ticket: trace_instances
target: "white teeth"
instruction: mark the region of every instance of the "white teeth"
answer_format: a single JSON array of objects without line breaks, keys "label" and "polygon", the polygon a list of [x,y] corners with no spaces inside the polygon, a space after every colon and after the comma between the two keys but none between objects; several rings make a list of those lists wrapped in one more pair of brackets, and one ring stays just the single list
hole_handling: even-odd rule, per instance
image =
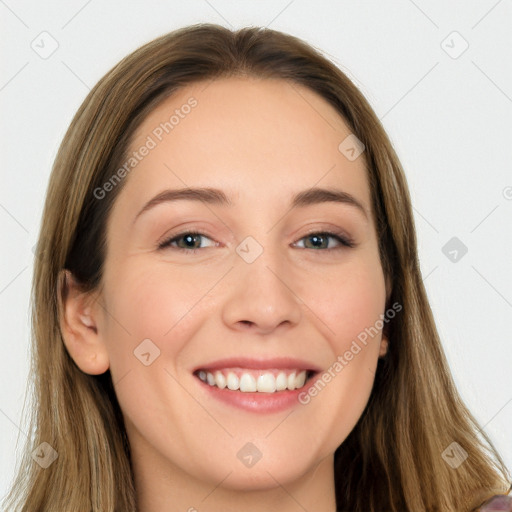
[{"label": "white teeth", "polygon": [[223,374],[219,371],[218,370],[215,374],[215,383],[220,389],[224,389],[226,387],[227,383],[226,384],[226,379]]},{"label": "white teeth", "polygon": [[273,393],[277,391],[290,390],[298,389],[304,386],[306,379],[306,371],[294,371],[288,375],[282,371],[275,375],[271,372],[261,373],[256,378],[254,372],[242,372],[239,378],[234,372],[230,371],[226,375],[221,371],[216,371],[214,374],[200,369],[198,376],[203,382],[207,382],[211,386],[215,386],[221,389],[227,388],[232,391]]},{"label": "white teeth", "polygon": [[295,385],[296,389],[300,388],[303,386],[304,386],[306,378],[306,373],[307,372],[303,371],[296,376],[295,381]]},{"label": "white teeth", "polygon": [[289,390],[294,390],[296,386],[295,379],[296,376],[295,371],[288,376],[288,384],[287,386]]},{"label": "white teeth", "polygon": [[280,372],[277,377],[276,380],[276,390],[279,391],[285,390],[287,388],[287,384],[288,382],[286,374],[284,372]]},{"label": "white teeth", "polygon": [[274,375],[268,373],[259,376],[257,383],[257,390],[260,392],[272,393],[276,391],[276,383]]},{"label": "white teeth", "polygon": [[[254,377],[251,374],[245,373],[241,375],[240,381],[240,385],[239,387],[240,391],[245,392],[253,392],[257,390],[256,381]],[[258,387],[258,391],[260,391],[259,386]],[[259,380],[258,378],[258,382],[259,384]]]},{"label": "white teeth", "polygon": [[239,388],[239,379],[234,373],[230,372],[229,372],[227,376],[227,387],[231,390],[238,390]]}]

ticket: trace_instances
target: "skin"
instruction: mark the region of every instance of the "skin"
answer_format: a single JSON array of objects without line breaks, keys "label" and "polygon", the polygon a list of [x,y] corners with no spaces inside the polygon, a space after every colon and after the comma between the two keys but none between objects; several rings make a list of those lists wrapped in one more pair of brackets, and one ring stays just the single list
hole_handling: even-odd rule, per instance
[{"label": "skin", "polygon": [[[75,290],[72,279],[62,328],[67,350],[85,373],[100,374],[110,369],[131,445],[138,502],[141,512],[255,510],[334,512],[335,506],[333,462],[335,449],[343,442],[362,414],[372,388],[378,358],[386,353],[387,339],[379,332],[312,401],[279,413],[256,414],[210,399],[190,371],[199,365],[232,356],[274,357],[285,356],[302,358],[326,370],[347,351],[357,336],[385,313],[386,284],[380,262],[364,159],[364,155],[350,162],[337,148],[351,131],[330,104],[310,90],[281,80],[231,78],[190,85],[168,98],[147,117],[133,138],[131,151],[141,147],[154,129],[193,96],[199,104],[132,170],[116,200],[107,225],[107,252],[102,288],[88,297]],[[159,204],[134,219],[145,203],[163,190],[187,187],[218,187],[232,200],[232,207],[187,200]],[[340,189],[353,195],[364,205],[366,216],[352,205],[328,202],[290,210],[291,196],[312,186]],[[196,254],[177,250],[176,245],[187,247],[182,238],[166,249],[158,249],[158,241],[188,231],[203,233],[194,247],[201,247]],[[356,247],[346,247],[329,237],[318,250],[307,235],[311,232],[340,231],[354,239]],[[249,235],[265,250],[252,264],[244,261],[234,249]],[[150,338],[161,354],[147,367],[133,353],[142,340]],[[253,467],[244,467],[236,454],[247,442],[255,444],[263,456]]]}]

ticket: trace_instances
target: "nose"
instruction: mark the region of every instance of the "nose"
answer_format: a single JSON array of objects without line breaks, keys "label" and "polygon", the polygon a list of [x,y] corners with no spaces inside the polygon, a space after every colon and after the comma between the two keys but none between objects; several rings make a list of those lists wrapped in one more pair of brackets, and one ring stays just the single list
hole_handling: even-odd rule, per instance
[{"label": "nose", "polygon": [[289,328],[299,323],[302,314],[301,309],[301,301],[294,290],[293,277],[290,272],[285,270],[286,264],[280,256],[271,254],[266,248],[261,255],[252,263],[248,263],[239,257],[234,268],[229,274],[229,281],[226,285],[230,291],[227,299],[223,305],[223,320],[228,327],[243,332],[251,332],[261,334],[268,334],[287,324]]}]

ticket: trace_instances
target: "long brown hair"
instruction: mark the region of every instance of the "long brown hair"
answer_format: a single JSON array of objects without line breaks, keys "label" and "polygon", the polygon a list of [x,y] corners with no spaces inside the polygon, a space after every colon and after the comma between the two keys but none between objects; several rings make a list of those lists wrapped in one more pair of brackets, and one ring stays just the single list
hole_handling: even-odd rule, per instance
[{"label": "long brown hair", "polygon": [[[136,503],[128,440],[109,371],[99,377],[82,373],[64,347],[59,322],[65,291],[61,278],[63,269],[68,269],[88,292],[101,286],[106,247],[105,230],[108,216],[122,183],[99,201],[93,193],[113,176],[126,157],[132,135],[147,114],[174,91],[194,82],[233,76],[276,78],[307,87],[331,104],[365,146],[365,156],[382,268],[392,287],[388,288],[387,304],[402,304],[400,320],[386,325],[390,342],[387,356],[379,360],[373,390],[365,410],[352,432],[335,453],[335,485],[338,507],[352,511],[466,512],[491,495],[506,491],[511,476],[493,445],[460,398],[448,369],[420,273],[411,202],[403,170],[382,125],[362,94],[337,67],[301,39],[269,29],[249,28],[233,31],[213,24],[200,24],[179,29],[156,39],[128,55],[99,81],[79,108],[61,144],[49,182],[35,264],[32,297],[32,370],[35,406],[30,409],[31,438],[20,463],[17,478],[6,502],[15,511],[135,512]],[[31,451],[45,441],[58,453],[58,460],[44,470],[32,460]],[[449,466],[441,454],[455,442],[467,453],[467,459],[456,469]]]}]

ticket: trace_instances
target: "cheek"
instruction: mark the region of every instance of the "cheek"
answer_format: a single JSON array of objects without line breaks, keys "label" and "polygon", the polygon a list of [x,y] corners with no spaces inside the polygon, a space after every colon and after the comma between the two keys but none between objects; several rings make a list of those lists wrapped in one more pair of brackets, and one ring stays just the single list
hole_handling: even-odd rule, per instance
[{"label": "cheek", "polygon": [[[204,306],[200,300],[208,290],[208,283],[191,282],[178,273],[160,269],[153,265],[138,264],[134,259],[133,264],[124,266],[122,274],[118,271],[104,287],[110,291],[106,301],[107,315],[105,336],[111,358],[111,371],[118,373],[137,362],[134,352],[144,340],[150,340],[158,349],[161,355],[171,364],[189,339],[193,336],[197,318]],[[153,346],[145,341],[149,348]]]},{"label": "cheek", "polygon": [[322,373],[317,384],[309,393],[302,396],[301,402],[319,417],[323,418],[323,436],[326,441],[324,447],[327,452],[336,449],[350,433],[359,419],[367,403],[373,386],[382,332],[382,317],[385,306],[385,281],[378,262],[369,262],[368,265],[355,265],[350,269],[346,268],[337,275],[333,273],[328,281],[322,281],[315,294],[311,293],[308,300],[314,305],[314,312],[321,319],[324,326],[325,339],[330,343],[331,360]]},{"label": "cheek", "polygon": [[353,341],[359,341],[362,348],[373,346],[378,350],[381,328],[381,320],[385,305],[385,285],[383,275],[377,262],[350,268],[346,268],[338,275],[334,273],[312,292],[308,294],[308,300],[314,312],[322,321],[325,326],[324,332],[326,337],[330,342],[332,350],[338,355],[342,354],[353,346]]},{"label": "cheek", "polygon": [[208,281],[192,280],[190,275],[185,272],[178,272],[170,270],[168,266],[150,262],[138,262],[134,260],[112,279],[109,285],[111,301],[109,301],[112,313],[123,319],[124,326],[131,332],[146,336],[153,335],[159,338],[169,331],[193,309],[194,305],[208,289]]},{"label": "cheek", "polygon": [[[187,346],[209,314],[206,310],[209,300],[200,300],[211,286],[208,281],[195,279],[191,282],[189,274],[174,272],[154,262],[147,264],[140,259],[134,259],[111,275],[104,288],[108,290],[106,301],[108,308],[105,336],[110,358],[110,368],[118,400],[124,413],[140,432],[147,433],[155,438],[162,437],[162,432],[168,432],[170,424],[177,425],[190,423],[193,419],[187,415],[197,412],[184,389],[173,380],[183,377],[182,367],[190,362],[183,360],[188,357]],[[186,436],[182,432],[174,431],[184,447]]]}]

